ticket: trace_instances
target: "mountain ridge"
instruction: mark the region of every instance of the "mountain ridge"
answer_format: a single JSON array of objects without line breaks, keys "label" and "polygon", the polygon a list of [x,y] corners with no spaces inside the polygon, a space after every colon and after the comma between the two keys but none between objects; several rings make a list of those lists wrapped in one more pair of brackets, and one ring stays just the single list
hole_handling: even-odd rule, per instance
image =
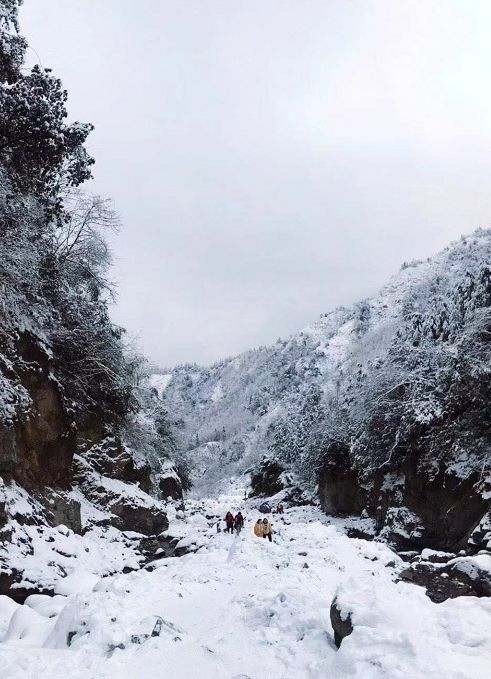
[{"label": "mountain ridge", "polygon": [[[491,231],[481,229],[449,245],[434,257],[421,262],[406,263],[375,296],[349,306],[336,309],[294,335],[271,346],[250,350],[206,368],[194,365],[177,367],[167,375],[162,400],[170,416],[177,447],[194,461],[196,492],[248,471],[258,472],[266,460],[279,463],[312,488],[322,482],[322,469],[340,457],[355,476],[358,491],[363,483],[372,484],[381,473],[387,484],[390,474],[401,475],[399,465],[405,458],[420,459],[427,482],[441,465],[464,480],[482,470],[481,486],[488,473],[486,460],[490,445],[489,435],[478,423],[488,411],[487,383],[490,367],[489,359]],[[362,511],[367,502],[363,501],[325,505],[332,511]],[[473,420],[466,431],[458,422],[468,416]],[[445,431],[449,436],[447,444],[435,443]],[[461,444],[457,441],[467,436],[472,443]],[[471,394],[481,392],[479,404]]]}]

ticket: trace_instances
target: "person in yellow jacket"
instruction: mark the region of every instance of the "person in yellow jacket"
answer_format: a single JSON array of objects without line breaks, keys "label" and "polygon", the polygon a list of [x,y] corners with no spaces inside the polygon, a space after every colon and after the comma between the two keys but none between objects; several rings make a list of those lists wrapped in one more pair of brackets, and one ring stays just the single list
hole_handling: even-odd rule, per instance
[{"label": "person in yellow jacket", "polygon": [[272,535],[273,531],[271,522],[266,518],[264,518],[262,524],[263,537],[268,538],[271,543],[272,541]]},{"label": "person in yellow jacket", "polygon": [[254,526],[254,532],[255,536],[259,537],[263,537],[263,523],[261,519],[259,518]]}]

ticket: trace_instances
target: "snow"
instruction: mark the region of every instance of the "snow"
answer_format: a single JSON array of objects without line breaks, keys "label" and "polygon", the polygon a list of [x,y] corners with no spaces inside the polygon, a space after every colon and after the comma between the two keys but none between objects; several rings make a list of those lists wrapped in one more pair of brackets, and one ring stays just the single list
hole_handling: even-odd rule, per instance
[{"label": "snow", "polygon": [[485,573],[491,584],[491,554],[479,554],[479,555],[467,557],[459,557],[448,562],[448,566],[452,566],[457,570],[466,574],[471,580],[475,580]]},{"label": "snow", "polygon": [[15,602],[11,598],[4,595],[0,595],[0,639],[3,637],[7,630],[11,618],[19,605]]},{"label": "snow", "polygon": [[426,548],[421,551],[421,559],[424,561],[428,560],[431,561],[441,561],[443,562],[448,561],[455,556],[452,552],[447,552]]},{"label": "snow", "polygon": [[120,571],[125,567],[137,568],[142,558],[128,542],[126,535],[111,527],[94,527],[82,536],[78,535],[67,529],[64,531],[46,526],[21,526],[15,521],[11,521],[9,527],[12,531],[12,542],[0,546],[0,569],[10,568],[22,573],[22,579],[16,586],[36,587],[51,590],[56,587],[61,579],[65,580],[74,573],[93,573],[99,577]]},{"label": "snow", "polygon": [[157,391],[158,398],[161,399],[164,392],[172,378],[172,373],[168,374],[152,374],[149,378],[150,385]]},{"label": "snow", "polygon": [[213,403],[216,403],[223,399],[224,395],[224,392],[222,386],[220,382],[218,382],[214,387],[210,398]]},{"label": "snow", "polygon": [[[230,495],[186,503],[185,517],[174,511],[168,532],[196,545],[197,551],[179,558],[156,560],[152,569],[99,578],[97,573],[77,569],[64,581],[63,596],[29,598],[23,607],[0,598],[0,624],[9,629],[0,648],[0,661],[5,679],[65,679],[68,666],[71,679],[128,679],[194,679],[338,679],[485,679],[491,662],[491,599],[463,597],[435,605],[418,586],[396,580],[403,563],[384,543],[347,538],[341,527],[313,507],[287,508],[283,517],[272,517],[275,531],[273,543],[255,537],[251,531],[258,514],[255,501],[243,501],[242,489]],[[334,595],[353,622],[354,632],[344,639],[338,651],[334,645],[329,613]],[[216,532],[216,524],[229,508],[234,512],[241,508],[247,524],[240,537]]]},{"label": "snow", "polygon": [[97,576],[92,573],[85,571],[78,570],[75,570],[68,576],[59,580],[55,587],[55,593],[67,596],[73,594],[78,594],[91,591],[99,580]]}]

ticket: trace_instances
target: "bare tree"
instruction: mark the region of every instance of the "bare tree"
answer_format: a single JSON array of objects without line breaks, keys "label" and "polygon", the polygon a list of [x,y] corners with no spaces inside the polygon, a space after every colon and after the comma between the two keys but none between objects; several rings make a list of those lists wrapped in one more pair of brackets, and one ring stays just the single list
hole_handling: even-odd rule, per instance
[{"label": "bare tree", "polygon": [[85,194],[77,190],[68,193],[64,199],[66,213],[64,221],[56,228],[54,235],[54,254],[60,268],[64,269],[70,278],[85,280],[90,277],[102,288],[107,290],[111,287],[105,275],[106,270],[111,262],[111,253],[107,240],[108,234],[116,232],[120,229],[120,219],[115,211],[111,200],[97,195]]}]

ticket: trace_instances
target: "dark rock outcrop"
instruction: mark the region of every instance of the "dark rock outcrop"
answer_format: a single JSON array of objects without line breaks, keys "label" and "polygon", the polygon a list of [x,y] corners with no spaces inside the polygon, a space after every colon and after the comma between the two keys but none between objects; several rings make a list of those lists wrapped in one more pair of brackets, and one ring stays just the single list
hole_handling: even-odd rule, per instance
[{"label": "dark rock outcrop", "polygon": [[0,500],[0,530],[5,526],[8,520],[8,516],[5,502]]},{"label": "dark rock outcrop", "polygon": [[423,464],[418,464],[416,455],[392,470],[380,469],[372,473],[361,472],[351,467],[347,453],[332,456],[319,473],[319,494],[321,505],[326,512],[339,515],[364,514],[375,519],[379,536],[398,550],[420,550],[426,547],[456,552],[463,548],[473,553],[487,544],[491,535],[491,528],[485,520],[489,509],[489,502],[482,491],[477,473],[471,473],[465,478],[457,477],[452,469],[441,466],[437,471]]},{"label": "dark rock outcrop", "polygon": [[478,596],[491,596],[491,554],[482,555],[486,561],[486,565],[479,563],[479,559],[473,558],[462,557],[451,560],[447,565],[446,568],[450,578],[457,579],[473,588]]},{"label": "dark rock outcrop", "polygon": [[491,551],[491,509],[483,516],[472,532],[467,544],[467,549],[472,555],[482,550],[486,550]]},{"label": "dark rock outcrop", "polygon": [[77,534],[81,534],[82,530],[81,509],[80,503],[67,495],[65,492],[47,488],[40,492],[36,493],[36,497],[46,509],[46,518],[48,523],[53,526],[63,525],[72,530]]},{"label": "dark rock outcrop", "polygon": [[450,598],[455,598],[461,596],[477,596],[477,593],[473,586],[460,577],[450,577],[448,573],[442,569],[436,568],[430,563],[425,562],[411,565],[410,567],[401,572],[399,576],[401,580],[421,586],[425,588],[427,596],[435,603],[440,603]]},{"label": "dark rock outcrop", "polygon": [[344,638],[353,632],[353,626],[351,616],[342,611],[336,598],[332,602],[330,609],[330,617],[331,623],[334,633],[334,639],[335,645],[339,648]]},{"label": "dark rock outcrop", "polygon": [[16,361],[0,364],[0,371],[18,393],[23,394],[25,403],[11,423],[0,423],[0,475],[5,481],[15,480],[27,489],[44,486],[70,487],[72,458],[75,450],[76,433],[73,420],[67,410],[60,385],[52,375],[52,360],[41,341],[29,332],[23,332],[18,335],[14,344],[2,348],[6,355],[12,355]]},{"label": "dark rock outcrop", "polygon": [[182,485],[177,475],[178,474],[169,474],[160,476],[158,483],[159,495],[163,498],[170,498],[174,500],[182,500],[183,494]]},{"label": "dark rock outcrop", "polygon": [[273,496],[285,488],[283,477],[285,470],[279,463],[268,460],[263,460],[260,471],[251,475],[251,487],[252,489],[251,496],[256,497],[268,497]]},{"label": "dark rock outcrop", "polygon": [[102,475],[94,470],[88,460],[83,456],[76,455],[74,459],[74,477],[85,496],[97,507],[109,513],[107,521],[116,528],[123,531],[133,531],[147,536],[159,534],[168,528],[168,520],[162,504],[145,493],[136,484],[124,483],[117,479],[111,479]]},{"label": "dark rock outcrop", "polygon": [[137,462],[131,453],[122,442],[119,437],[112,435],[106,435],[102,440],[98,441],[82,454],[83,456],[94,470],[102,475],[113,479],[117,479],[126,483],[137,483],[141,489],[147,493],[151,492],[152,488],[151,471],[150,465],[142,461]]},{"label": "dark rock outcrop", "polygon": [[333,444],[326,453],[326,461],[319,474],[319,497],[322,507],[326,513],[336,515],[360,515],[365,506],[366,502],[366,493],[358,481],[357,474],[350,464],[348,449],[339,444]]},{"label": "dark rock outcrop", "polygon": [[156,535],[164,531],[170,526],[166,514],[155,506],[148,506],[121,499],[109,505],[110,510],[113,516],[110,523],[120,530],[125,531],[133,531],[147,536]]},{"label": "dark rock outcrop", "polygon": [[54,591],[52,590],[41,587],[34,583],[30,587],[29,583],[24,583],[20,585],[22,581],[22,571],[10,569],[7,571],[0,572],[0,595],[5,595],[13,599],[16,603],[23,604],[30,594],[46,594],[50,596],[54,596]]},{"label": "dark rock outcrop", "polygon": [[451,558],[444,561],[434,561],[424,560],[420,557],[416,557],[411,564],[398,575],[401,580],[424,587],[429,598],[436,603],[441,603],[447,599],[462,596],[491,596],[491,554],[483,554],[480,558],[468,557],[461,557]]}]

